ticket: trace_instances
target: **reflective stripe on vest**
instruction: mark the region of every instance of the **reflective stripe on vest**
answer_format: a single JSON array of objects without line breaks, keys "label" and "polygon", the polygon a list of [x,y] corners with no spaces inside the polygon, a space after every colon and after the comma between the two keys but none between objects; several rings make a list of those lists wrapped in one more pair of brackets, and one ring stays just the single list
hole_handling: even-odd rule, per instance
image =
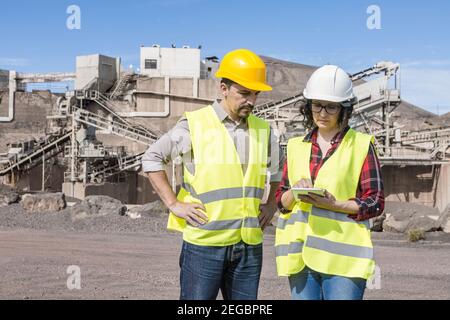
[{"label": "reflective stripe on vest", "polygon": [[275,249],[276,257],[285,256],[289,255],[287,254],[292,254],[301,253],[303,248],[303,242],[293,242],[286,245],[281,245],[275,246]]},{"label": "reflective stripe on vest", "polygon": [[[300,201],[295,204],[290,219],[279,219],[276,232],[275,246],[277,251],[277,270],[279,275],[289,275],[299,272],[306,266],[318,272],[349,277],[358,277],[368,279],[374,270],[373,249],[370,237],[370,223],[366,221],[356,221],[348,217],[346,213],[335,212],[315,207]],[[314,187],[326,189],[340,201],[345,201],[355,197],[359,181],[360,173],[369,148],[372,137],[350,129],[337,149],[329,159],[323,164],[315,180]],[[303,137],[289,139],[288,146],[288,168],[289,180],[291,185],[302,179],[311,179],[309,166],[311,150],[311,143],[303,141]],[[305,241],[300,252],[288,249],[297,246],[299,241]],[[308,219],[299,219],[298,212],[303,212],[303,217],[309,212]],[[300,224],[296,223],[297,220],[302,220]]]},{"label": "reflective stripe on vest", "polygon": [[286,228],[286,225],[291,225],[295,223],[295,222],[299,222],[308,223],[309,213],[310,212],[306,212],[299,210],[298,211],[290,216],[289,219],[284,219],[280,217],[277,224],[277,228],[282,230]]},{"label": "reflective stripe on vest", "polygon": [[352,245],[341,243],[331,241],[317,237],[312,236],[308,236],[305,246],[311,248],[317,249],[331,253],[335,254],[340,255],[358,258],[371,259],[373,258],[373,247],[367,247]]},{"label": "reflective stripe on vest", "polygon": [[[280,214],[277,224],[275,250],[277,269],[279,275],[285,276],[299,272],[304,267],[297,262],[303,249],[304,240],[299,238],[293,239],[291,235],[304,233],[304,230],[307,226],[310,215],[308,211],[298,210],[286,215]],[[294,234],[294,230],[298,230]]]},{"label": "reflective stripe on vest", "polygon": [[356,221],[348,217],[347,214],[330,211],[315,207],[312,207],[311,215],[328,219],[342,222],[355,223],[363,226],[367,228],[368,229],[370,229],[370,225],[369,221]]},{"label": "reflective stripe on vest", "polygon": [[242,198],[243,196],[243,192],[246,198],[253,198],[262,199],[264,193],[264,189],[259,188],[255,187],[244,187],[244,192],[242,188],[227,188],[215,190],[200,194],[199,195],[191,185],[187,183],[183,183],[182,186],[190,193],[196,198],[200,200],[204,204],[210,203],[216,201],[231,199]]},{"label": "reflective stripe on vest", "polygon": [[259,222],[259,207],[264,191],[267,168],[267,162],[270,127],[267,122],[252,115],[247,118],[249,138],[249,159],[245,175],[242,170],[242,163],[229,133],[212,107],[210,106],[191,112],[186,112],[192,143],[192,150],[195,160],[195,172],[194,176],[185,168],[184,173],[184,180],[177,196],[178,201],[190,203],[200,203],[204,205],[208,221],[203,225],[196,227],[187,224],[185,220],[177,217],[172,212],[169,216],[168,229],[179,231],[183,232],[183,239],[190,243],[207,246],[223,246],[235,244],[242,240],[248,244],[258,244],[262,242],[262,232]]},{"label": "reflective stripe on vest", "polygon": [[206,223],[207,224],[201,225],[198,228],[206,230],[219,230],[236,229],[240,229],[241,227],[248,228],[260,228],[259,219],[250,217],[248,218],[240,219],[222,220],[218,220]]}]

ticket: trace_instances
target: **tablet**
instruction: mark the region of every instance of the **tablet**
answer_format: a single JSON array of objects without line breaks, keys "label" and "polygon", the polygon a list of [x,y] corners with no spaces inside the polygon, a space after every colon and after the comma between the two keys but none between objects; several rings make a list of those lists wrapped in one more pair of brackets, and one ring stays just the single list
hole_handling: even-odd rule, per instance
[{"label": "tablet", "polygon": [[305,188],[293,187],[295,188],[291,188],[293,194],[296,200],[297,199],[298,199],[300,195],[305,195],[312,194],[320,196],[324,196],[325,195],[325,191],[324,189],[316,188]]}]

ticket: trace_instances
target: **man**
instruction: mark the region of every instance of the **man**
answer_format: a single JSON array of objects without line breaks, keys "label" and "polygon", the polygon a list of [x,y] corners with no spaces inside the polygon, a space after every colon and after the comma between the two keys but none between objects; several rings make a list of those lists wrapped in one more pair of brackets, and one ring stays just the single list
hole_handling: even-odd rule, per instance
[{"label": "man", "polygon": [[[273,89],[266,83],[266,70],[264,62],[254,53],[245,49],[239,49],[226,54],[216,74],[221,80],[219,89],[223,97],[222,101],[192,112],[187,112],[174,128],[149,147],[142,160],[143,166],[153,187],[170,211],[168,229],[183,231],[183,244],[180,259],[180,299],[216,299],[220,288],[224,299],[256,299],[257,295],[262,264],[262,231],[270,222],[276,210],[275,193],[276,187],[281,178],[280,165],[283,161],[278,143],[267,122],[251,115],[259,92]],[[183,161],[183,182],[177,198],[170,187],[163,165],[180,155]],[[266,204],[261,204],[269,170],[271,174],[271,190]]]}]

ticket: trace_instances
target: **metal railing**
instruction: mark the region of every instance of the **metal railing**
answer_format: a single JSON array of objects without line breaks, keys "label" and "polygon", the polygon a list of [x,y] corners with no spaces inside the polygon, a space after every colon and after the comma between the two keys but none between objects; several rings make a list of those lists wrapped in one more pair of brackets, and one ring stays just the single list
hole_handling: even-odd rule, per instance
[{"label": "metal railing", "polygon": [[58,137],[51,137],[52,139],[48,142],[44,144],[38,146],[34,148],[32,152],[28,153],[25,157],[12,159],[7,163],[5,167],[0,170],[0,177],[9,173],[15,170],[19,171],[22,170],[28,170],[42,163],[41,159],[44,155],[46,160],[55,156],[59,153],[63,151],[62,146],[69,141],[70,141],[71,131],[70,131]]},{"label": "metal railing", "polygon": [[77,108],[74,112],[74,118],[75,120],[108,132],[134,141],[145,145],[149,145],[157,140],[157,136],[149,134],[147,132],[129,125],[112,120],[107,119],[84,109]]},{"label": "metal railing", "polygon": [[144,153],[140,153],[138,154],[129,156],[121,157],[122,156],[117,157],[117,163],[110,165],[103,166],[95,168],[89,175],[90,180],[94,180],[100,178],[105,179],[109,177],[113,176],[124,171],[125,171],[137,168],[141,166],[141,160]]},{"label": "metal railing", "polygon": [[114,99],[122,94],[123,90],[133,75],[132,73],[126,73],[116,81],[116,83],[112,89],[111,90],[109,96],[110,99]]},{"label": "metal railing", "polygon": [[105,109],[108,113],[112,115],[119,121],[131,127],[135,127],[140,130],[145,131],[148,135],[153,136],[157,139],[158,135],[141,125],[133,123],[120,116],[114,109],[119,109],[112,100],[97,90],[88,90],[79,94],[78,99],[82,98],[85,99],[91,100],[95,102],[100,106]]}]

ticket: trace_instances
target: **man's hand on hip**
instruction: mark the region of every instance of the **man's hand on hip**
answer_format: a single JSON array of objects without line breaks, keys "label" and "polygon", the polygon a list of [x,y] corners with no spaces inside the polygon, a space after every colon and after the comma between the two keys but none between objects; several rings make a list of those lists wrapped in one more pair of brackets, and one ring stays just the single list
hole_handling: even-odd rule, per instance
[{"label": "man's hand on hip", "polygon": [[200,210],[206,211],[205,207],[201,204],[197,203],[187,203],[179,201],[176,201],[173,205],[169,206],[170,211],[180,218],[184,219],[191,225],[197,227],[201,224],[202,225],[208,221],[208,217],[203,213]]}]

